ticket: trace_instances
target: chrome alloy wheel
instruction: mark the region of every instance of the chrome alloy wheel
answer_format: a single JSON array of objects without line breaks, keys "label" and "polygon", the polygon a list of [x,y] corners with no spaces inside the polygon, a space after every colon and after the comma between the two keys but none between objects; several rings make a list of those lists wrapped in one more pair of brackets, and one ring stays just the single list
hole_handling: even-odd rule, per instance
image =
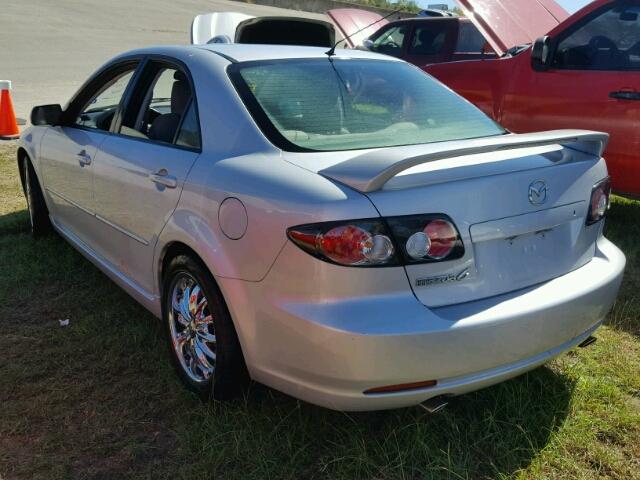
[{"label": "chrome alloy wheel", "polygon": [[182,368],[191,380],[197,383],[204,383],[210,380],[215,371],[216,355],[216,338],[214,330],[213,319],[204,291],[194,278],[188,272],[180,272],[173,279],[170,290],[171,305],[168,319],[171,334],[172,344]]}]

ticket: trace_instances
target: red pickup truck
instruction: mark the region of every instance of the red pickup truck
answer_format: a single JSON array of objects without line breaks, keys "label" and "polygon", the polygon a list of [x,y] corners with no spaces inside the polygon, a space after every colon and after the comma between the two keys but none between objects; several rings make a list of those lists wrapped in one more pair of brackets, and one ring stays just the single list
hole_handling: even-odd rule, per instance
[{"label": "red pickup truck", "polygon": [[560,128],[581,128],[608,132],[611,138],[605,154],[615,192],[631,196],[640,196],[640,0],[597,0],[571,16],[552,0],[459,0],[466,15],[473,22],[498,54],[499,58],[432,64],[422,68],[470,100],[508,129],[517,133]]}]

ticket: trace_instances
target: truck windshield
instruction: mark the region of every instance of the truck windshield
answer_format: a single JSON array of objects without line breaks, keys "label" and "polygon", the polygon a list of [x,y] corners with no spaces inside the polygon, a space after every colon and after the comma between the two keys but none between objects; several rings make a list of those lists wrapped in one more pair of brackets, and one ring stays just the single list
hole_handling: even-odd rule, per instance
[{"label": "truck windshield", "polygon": [[285,150],[310,151],[331,151],[408,145],[491,136],[504,134],[506,131],[470,103],[417,68],[403,62],[396,61],[336,58],[247,62],[229,66],[229,74],[244,102],[261,129],[272,142]]}]

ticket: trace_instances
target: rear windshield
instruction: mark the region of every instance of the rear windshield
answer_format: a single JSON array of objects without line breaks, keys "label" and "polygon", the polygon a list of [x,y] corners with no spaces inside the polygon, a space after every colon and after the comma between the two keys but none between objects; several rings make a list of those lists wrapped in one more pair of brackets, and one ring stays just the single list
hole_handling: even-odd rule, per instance
[{"label": "rear windshield", "polygon": [[403,62],[354,59],[305,59],[240,63],[229,66],[229,73],[245,104],[262,130],[273,143],[286,150],[310,151],[331,151],[408,145],[500,135],[506,132],[474,106],[417,68]]}]

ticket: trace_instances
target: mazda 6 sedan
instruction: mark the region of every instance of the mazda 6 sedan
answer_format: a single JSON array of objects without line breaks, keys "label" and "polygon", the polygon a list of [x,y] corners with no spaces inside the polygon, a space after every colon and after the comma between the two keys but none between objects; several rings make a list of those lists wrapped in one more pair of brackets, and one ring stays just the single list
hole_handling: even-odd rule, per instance
[{"label": "mazda 6 sedan", "polygon": [[93,75],[63,109],[58,105],[37,106],[19,144],[18,161],[34,235],[54,229],[142,305],[163,321],[172,362],[186,385],[204,397],[224,399],[240,394],[252,379],[312,403],[339,410],[372,410],[414,405],[471,391],[514,377],[591,338],[615,300],[625,265],[624,255],[603,236],[603,221],[609,205],[609,181],[602,153],[608,139],[604,133],[574,130],[512,135],[452,91],[407,62],[369,52],[303,47],[216,44],[140,49],[114,58]]}]

